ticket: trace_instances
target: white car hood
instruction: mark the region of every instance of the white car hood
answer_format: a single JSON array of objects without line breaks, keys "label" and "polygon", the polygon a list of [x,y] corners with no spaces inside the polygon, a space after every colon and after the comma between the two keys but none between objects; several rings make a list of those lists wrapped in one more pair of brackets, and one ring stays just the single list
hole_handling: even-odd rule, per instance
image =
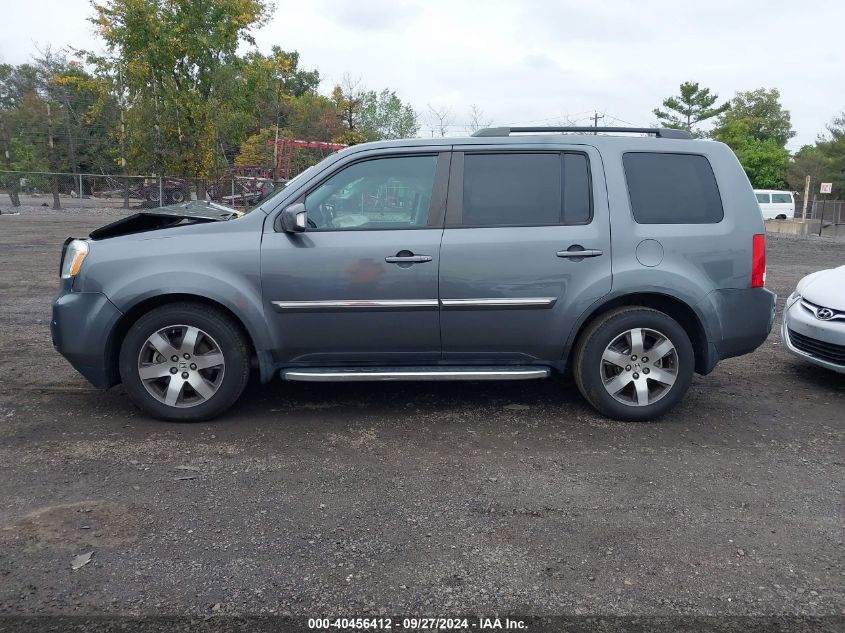
[{"label": "white car hood", "polygon": [[816,305],[839,311],[845,311],[845,265],[834,269],[822,271],[814,275],[801,290],[801,295],[808,301]]}]

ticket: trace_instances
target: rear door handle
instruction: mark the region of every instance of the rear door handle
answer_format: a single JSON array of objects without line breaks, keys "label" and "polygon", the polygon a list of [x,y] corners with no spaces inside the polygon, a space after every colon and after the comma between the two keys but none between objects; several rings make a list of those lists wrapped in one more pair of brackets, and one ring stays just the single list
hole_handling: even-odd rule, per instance
[{"label": "rear door handle", "polygon": [[578,247],[577,248],[569,247],[573,250],[562,250],[557,252],[555,256],[562,258],[579,259],[589,257],[595,257],[603,255],[603,251],[599,249],[585,249]]},{"label": "rear door handle", "polygon": [[385,262],[388,263],[402,264],[421,263],[431,262],[433,258],[427,255],[414,255],[402,256],[396,255],[398,256],[391,256],[385,257]]}]

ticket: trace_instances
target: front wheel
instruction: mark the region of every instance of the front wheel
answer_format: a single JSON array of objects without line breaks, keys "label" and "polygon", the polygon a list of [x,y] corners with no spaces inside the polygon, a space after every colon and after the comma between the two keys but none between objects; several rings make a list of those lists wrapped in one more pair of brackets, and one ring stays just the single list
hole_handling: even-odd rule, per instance
[{"label": "front wheel", "polygon": [[694,354],[689,337],[683,328],[672,318],[660,311],[641,307],[623,307],[602,315],[589,325],[577,344],[573,367],[576,383],[581,393],[593,407],[606,416],[623,421],[644,421],[656,418],[666,413],[680,401],[690,385],[694,368]]},{"label": "front wheel", "polygon": [[128,331],[121,347],[119,363],[121,378],[128,395],[137,406],[153,417],[173,421],[200,421],[215,417],[230,407],[242,393],[248,381],[250,370],[249,345],[238,324],[222,311],[202,304],[180,303],[159,307],[142,316]]}]

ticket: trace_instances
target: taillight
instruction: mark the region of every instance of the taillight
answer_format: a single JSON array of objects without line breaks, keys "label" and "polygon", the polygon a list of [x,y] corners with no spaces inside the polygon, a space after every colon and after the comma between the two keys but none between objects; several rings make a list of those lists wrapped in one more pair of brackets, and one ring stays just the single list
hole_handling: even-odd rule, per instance
[{"label": "taillight", "polygon": [[766,238],[765,234],[756,234],[753,236],[752,259],[751,287],[764,287],[766,279]]}]

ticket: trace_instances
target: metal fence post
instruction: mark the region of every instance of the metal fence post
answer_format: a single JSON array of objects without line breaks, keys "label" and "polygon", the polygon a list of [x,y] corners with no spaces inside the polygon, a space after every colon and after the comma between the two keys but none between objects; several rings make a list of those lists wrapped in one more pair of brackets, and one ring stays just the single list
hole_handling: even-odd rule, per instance
[{"label": "metal fence post", "polygon": [[159,207],[160,209],[163,205],[163,181],[161,176],[160,175],[158,179],[159,189]]}]

